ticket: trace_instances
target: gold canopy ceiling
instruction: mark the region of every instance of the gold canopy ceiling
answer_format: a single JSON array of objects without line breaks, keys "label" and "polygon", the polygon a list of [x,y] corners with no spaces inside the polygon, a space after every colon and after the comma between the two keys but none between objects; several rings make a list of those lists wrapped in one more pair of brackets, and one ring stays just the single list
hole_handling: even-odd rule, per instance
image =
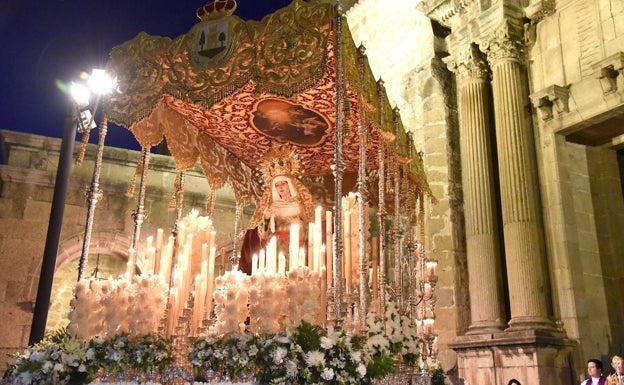
[{"label": "gold canopy ceiling", "polygon": [[156,146],[164,139],[179,171],[194,167],[198,160],[211,189],[218,189],[226,183],[231,185],[238,202],[246,204],[260,196],[262,183],[256,174],[263,155],[278,144],[286,144],[296,152],[306,176],[330,176],[336,149],[336,119],[340,119],[343,132],[342,154],[345,174],[357,174],[360,157],[359,152],[360,131],[366,135],[367,172],[372,180],[378,167],[380,145],[387,149],[387,164],[401,169],[411,192],[429,192],[420,161],[409,161],[416,153],[401,124],[398,110],[393,110],[385,97],[383,86],[376,83],[364,55],[355,47],[346,22],[333,4],[322,0],[304,2],[299,0],[259,21],[244,21],[232,14],[236,6],[234,0],[219,0],[197,10],[201,21],[186,34],[173,39],[141,33],[131,40],[113,49],[107,69],[118,77],[120,92],[106,104],[107,119],[130,129],[142,147]]}]

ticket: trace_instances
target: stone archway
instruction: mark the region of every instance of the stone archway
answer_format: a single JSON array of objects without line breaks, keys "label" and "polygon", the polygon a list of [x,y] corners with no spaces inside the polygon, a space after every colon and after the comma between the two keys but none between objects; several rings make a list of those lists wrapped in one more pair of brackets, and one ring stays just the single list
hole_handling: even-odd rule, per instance
[{"label": "stone archway", "polygon": [[[46,331],[56,330],[67,325],[68,321],[67,316],[70,310],[70,302],[73,295],[73,291],[78,275],[78,268],[79,260],[82,250],[82,235],[71,237],[62,241],[59,248],[50,302]],[[85,272],[86,277],[97,275],[98,278],[103,279],[125,273],[129,238],[126,234],[99,232],[93,234],[88,261]]]}]

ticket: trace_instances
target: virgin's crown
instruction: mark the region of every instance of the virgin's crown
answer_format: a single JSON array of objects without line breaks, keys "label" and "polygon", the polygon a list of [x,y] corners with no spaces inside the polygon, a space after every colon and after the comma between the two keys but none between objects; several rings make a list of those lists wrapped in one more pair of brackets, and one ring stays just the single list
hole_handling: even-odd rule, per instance
[{"label": "virgin's crown", "polygon": [[300,162],[298,156],[294,150],[287,147],[287,146],[282,145],[270,149],[263,157],[260,168],[264,181],[269,182],[274,178],[278,176],[297,176],[300,170]]}]

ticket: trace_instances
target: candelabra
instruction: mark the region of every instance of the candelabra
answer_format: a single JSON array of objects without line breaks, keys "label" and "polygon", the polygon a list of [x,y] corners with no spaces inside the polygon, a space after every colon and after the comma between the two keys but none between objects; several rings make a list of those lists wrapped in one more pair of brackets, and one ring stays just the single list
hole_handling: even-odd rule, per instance
[{"label": "candelabra", "polygon": [[437,279],[436,273],[437,261],[426,257],[423,242],[416,242],[408,245],[409,255],[414,267],[410,281],[415,283],[416,290],[411,293],[410,298],[410,316],[416,321],[421,355],[420,370],[421,375],[428,374],[429,363],[436,360],[437,352],[437,337],[434,326],[435,322],[435,305],[436,301],[435,290]]}]

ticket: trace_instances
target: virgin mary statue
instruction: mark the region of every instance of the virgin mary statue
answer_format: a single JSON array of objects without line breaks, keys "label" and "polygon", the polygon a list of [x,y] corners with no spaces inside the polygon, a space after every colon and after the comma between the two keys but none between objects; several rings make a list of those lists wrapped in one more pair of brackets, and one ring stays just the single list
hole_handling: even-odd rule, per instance
[{"label": "virgin mary statue", "polygon": [[271,150],[264,156],[261,169],[265,182],[265,190],[249,223],[241,251],[241,257],[239,263],[239,269],[246,273],[251,274],[251,262],[253,254],[257,254],[274,235],[277,240],[277,250],[288,257],[291,226],[298,225],[300,243],[299,247],[305,247],[307,243],[307,224],[314,214],[314,201],[308,189],[296,177],[299,167],[299,163],[295,153],[283,146]]}]

